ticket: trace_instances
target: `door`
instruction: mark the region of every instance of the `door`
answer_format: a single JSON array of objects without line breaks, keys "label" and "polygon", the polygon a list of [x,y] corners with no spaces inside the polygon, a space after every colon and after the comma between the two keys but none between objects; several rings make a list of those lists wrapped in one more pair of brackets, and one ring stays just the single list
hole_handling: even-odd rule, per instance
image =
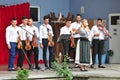
[{"label": "door", "polygon": [[114,53],[112,57],[110,57],[110,63],[120,63],[120,25],[113,25],[109,26],[110,28],[109,27],[110,31],[110,35],[112,36],[112,39],[110,39],[110,49],[113,50]]}]

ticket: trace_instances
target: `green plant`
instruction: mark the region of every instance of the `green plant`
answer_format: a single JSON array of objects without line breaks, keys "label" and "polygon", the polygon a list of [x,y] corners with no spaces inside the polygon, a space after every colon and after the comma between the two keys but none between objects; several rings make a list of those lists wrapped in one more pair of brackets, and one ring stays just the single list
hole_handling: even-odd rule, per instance
[{"label": "green plant", "polygon": [[18,69],[17,76],[17,80],[27,80],[29,76],[29,71],[25,69],[20,69],[19,71]]},{"label": "green plant", "polygon": [[109,56],[113,56],[114,53],[113,50],[108,50],[107,52]]},{"label": "green plant", "polygon": [[73,78],[73,76],[70,70],[69,69],[67,61],[68,59],[68,55],[65,55],[64,57],[64,61],[60,64],[58,64],[58,58],[57,60],[53,62],[53,69],[58,72],[56,73],[60,76],[62,76],[66,78],[66,80],[72,80]]}]

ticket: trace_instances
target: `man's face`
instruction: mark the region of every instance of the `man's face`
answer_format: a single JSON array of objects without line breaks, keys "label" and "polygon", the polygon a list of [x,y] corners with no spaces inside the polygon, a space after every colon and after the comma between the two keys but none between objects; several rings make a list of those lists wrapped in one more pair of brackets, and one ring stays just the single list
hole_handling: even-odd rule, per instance
[{"label": "man's face", "polygon": [[17,20],[12,20],[11,23],[14,28],[17,24]]},{"label": "man's face", "polygon": [[49,24],[49,19],[45,19],[44,22],[45,24]]},{"label": "man's face", "polygon": [[82,17],[81,19],[81,16],[76,16],[76,20],[79,21],[81,21]]},{"label": "man's face", "polygon": [[32,19],[28,19],[28,25],[31,25],[29,26],[33,25],[33,20]]},{"label": "man's face", "polygon": [[28,19],[23,19],[22,22],[23,24],[27,24],[28,23]]},{"label": "man's face", "polygon": [[67,27],[70,27],[71,23],[71,21],[67,21],[66,24]]},{"label": "man's face", "polygon": [[102,26],[102,21],[100,20],[98,20],[97,23],[98,26]]}]

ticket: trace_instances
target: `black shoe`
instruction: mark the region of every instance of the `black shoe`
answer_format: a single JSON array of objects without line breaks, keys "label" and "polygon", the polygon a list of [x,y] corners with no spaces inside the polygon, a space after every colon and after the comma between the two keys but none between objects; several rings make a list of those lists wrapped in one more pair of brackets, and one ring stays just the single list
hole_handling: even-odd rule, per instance
[{"label": "black shoe", "polygon": [[39,66],[34,68],[37,70],[40,70],[41,68]]},{"label": "black shoe", "polygon": [[94,68],[94,65],[91,65],[90,68]]},{"label": "black shoe", "polygon": [[84,71],[88,71],[86,68]]},{"label": "black shoe", "polygon": [[31,66],[30,65],[29,70],[33,71],[33,67]]},{"label": "black shoe", "polygon": [[45,67],[45,71],[46,70],[50,69],[49,70],[51,69],[49,67]]},{"label": "black shoe", "polygon": [[76,64],[75,67],[76,68],[80,68],[80,66]]},{"label": "black shoe", "polygon": [[8,71],[16,71],[16,69],[14,68],[8,68]]},{"label": "black shoe", "polygon": [[8,69],[8,71],[12,71],[12,69]]},{"label": "black shoe", "polygon": [[106,67],[101,65],[99,66],[97,67],[99,68],[104,68]]},{"label": "black shoe", "polygon": [[83,71],[85,70],[80,68],[81,71]]}]

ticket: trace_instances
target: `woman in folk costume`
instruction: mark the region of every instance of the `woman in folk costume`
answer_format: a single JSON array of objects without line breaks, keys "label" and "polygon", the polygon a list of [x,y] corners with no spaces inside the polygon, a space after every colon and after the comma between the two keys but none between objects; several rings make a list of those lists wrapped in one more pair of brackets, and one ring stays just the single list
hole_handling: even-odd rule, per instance
[{"label": "woman in folk costume", "polygon": [[91,42],[90,34],[90,30],[88,26],[88,21],[85,19],[82,20],[82,25],[80,29],[80,33],[79,31],[80,35],[80,39],[78,40],[77,45],[76,52],[75,63],[80,65],[81,71],[87,71],[87,65],[90,65],[92,62],[91,54],[90,47],[90,40]]}]

